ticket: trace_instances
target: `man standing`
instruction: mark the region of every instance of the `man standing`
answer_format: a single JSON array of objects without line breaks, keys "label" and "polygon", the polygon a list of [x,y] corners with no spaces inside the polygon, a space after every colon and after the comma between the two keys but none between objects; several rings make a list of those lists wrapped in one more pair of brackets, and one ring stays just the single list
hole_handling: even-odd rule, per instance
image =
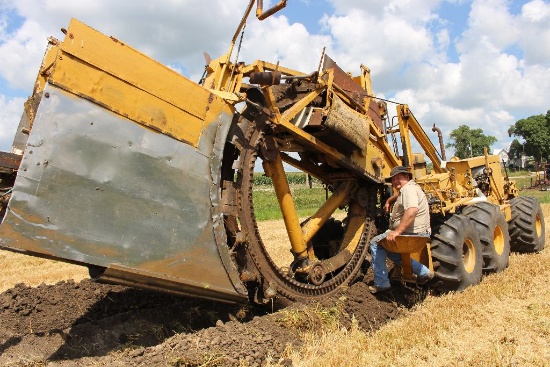
[{"label": "man standing", "polygon": [[[391,183],[397,193],[388,199],[383,207],[387,213],[392,203],[394,203],[391,213],[389,230],[373,238],[370,243],[374,276],[374,285],[369,287],[370,293],[377,293],[389,290],[390,285],[386,263],[386,256],[397,265],[401,265],[401,255],[389,252],[377,243],[384,239],[391,242],[398,236],[402,234],[424,236],[429,237],[431,232],[429,208],[425,194],[412,178],[412,174],[403,166],[397,166],[392,169],[386,181]],[[434,274],[424,265],[411,259],[412,272],[416,275],[417,284],[424,284],[433,278]]]}]

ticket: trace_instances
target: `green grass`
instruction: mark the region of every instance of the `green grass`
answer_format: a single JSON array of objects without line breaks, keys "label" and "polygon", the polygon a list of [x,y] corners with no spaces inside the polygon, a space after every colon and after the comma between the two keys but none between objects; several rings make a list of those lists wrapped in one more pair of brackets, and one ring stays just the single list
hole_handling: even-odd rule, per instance
[{"label": "green grass", "polygon": [[[312,188],[304,187],[297,187],[291,184],[291,191],[299,218],[308,217],[315,213],[323,204],[326,199],[325,189],[317,185]],[[259,221],[277,219],[283,219],[274,190],[268,186],[260,186],[253,194],[254,206],[256,219]]]},{"label": "green grass", "polygon": [[532,176],[528,177],[518,177],[512,178],[516,183],[516,185],[520,190],[528,188],[535,182],[536,178],[535,176]]},{"label": "green grass", "polygon": [[[306,185],[306,174],[299,172],[287,172],[286,174],[289,184],[296,209],[299,218],[303,218],[308,217],[315,213],[323,204],[326,200],[326,193],[325,189],[317,179],[313,178],[312,183],[312,189]],[[282,219],[282,214],[273,188],[271,179],[262,173],[254,173],[254,188],[253,197],[256,220],[260,221],[269,220]]]},{"label": "green grass", "polygon": [[[289,185],[301,185],[306,186],[306,174],[301,172],[286,172],[286,174]],[[253,183],[255,187],[262,186],[272,186],[272,181],[270,177],[265,176],[265,174],[260,172],[254,172]],[[315,185],[321,185],[320,181],[316,178],[312,178],[312,183]]]},{"label": "green grass", "polygon": [[[308,188],[305,184],[305,174],[290,172],[287,176],[296,208],[298,217],[303,218],[311,216],[322,206],[326,199],[326,195],[325,188],[319,184],[319,181],[314,180],[312,189]],[[258,221],[283,219],[276,196],[271,183],[271,179],[260,174],[254,174],[254,191],[253,195],[255,214]],[[520,188],[520,196],[529,196],[534,197],[541,203],[550,203],[550,191],[543,191],[539,189],[528,189],[531,185],[531,180],[535,182],[535,176],[523,177],[528,172],[524,171],[514,173],[514,176],[521,176],[514,179],[518,188]]]},{"label": "green grass", "polygon": [[[532,188],[536,181],[537,177],[533,172],[523,171],[519,171],[509,175],[516,182],[516,186],[520,189],[520,196],[530,196],[535,198],[541,203],[550,203],[550,191],[545,190],[541,190],[541,188],[547,189],[541,186]],[[550,187],[547,188],[550,189]]]},{"label": "green grass", "polygon": [[526,189],[520,191],[520,196],[528,196],[536,198],[540,203],[550,203],[550,191],[546,191],[538,189]]},{"label": "green grass", "polygon": [[[507,170],[509,177],[525,176],[532,175],[533,175],[533,172],[523,170],[515,171],[509,169]],[[504,177],[504,173],[503,171],[503,175]]]}]

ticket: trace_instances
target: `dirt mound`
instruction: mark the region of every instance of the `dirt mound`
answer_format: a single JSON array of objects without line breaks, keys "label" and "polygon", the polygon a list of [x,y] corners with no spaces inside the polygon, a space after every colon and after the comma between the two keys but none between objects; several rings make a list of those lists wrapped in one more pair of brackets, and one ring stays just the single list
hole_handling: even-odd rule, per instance
[{"label": "dirt mound", "polygon": [[68,281],[49,286],[43,285],[33,288],[20,284],[0,294],[0,364],[25,364],[48,361],[48,365],[74,366],[103,364],[110,365],[172,365],[183,366],[206,365],[239,365],[240,361],[246,361],[250,366],[263,365],[268,359],[285,365],[285,350],[289,345],[300,346],[300,331],[315,330],[326,322],[321,316],[328,312],[315,312],[315,308],[326,310],[342,325],[349,325],[353,317],[366,330],[375,329],[399,315],[399,308],[410,304],[411,298],[404,289],[376,298],[367,291],[365,283],[359,282],[333,297],[316,304],[298,305],[272,314],[269,307],[262,308],[244,305],[232,305],[174,296],[117,286],[99,284],[86,280],[79,283]]}]

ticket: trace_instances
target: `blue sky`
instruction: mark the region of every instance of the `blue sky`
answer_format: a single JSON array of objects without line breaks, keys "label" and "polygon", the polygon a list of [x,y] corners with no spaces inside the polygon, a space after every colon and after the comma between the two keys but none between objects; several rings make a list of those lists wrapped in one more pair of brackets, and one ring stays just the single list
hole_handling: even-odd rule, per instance
[{"label": "blue sky", "polygon": [[[263,22],[252,19],[247,24],[241,55],[244,62],[262,59],[307,72],[316,69],[322,48],[346,70],[357,74],[362,63],[370,67],[375,94],[408,104],[423,125],[430,128],[434,122],[441,127],[447,140],[452,129],[464,124],[474,128],[482,128],[486,134],[495,136],[499,141],[492,148],[503,148],[513,139],[507,136],[507,129],[517,120],[531,115],[546,113],[550,106],[550,4],[548,0],[303,0],[288,0],[288,8]],[[196,81],[202,73],[204,62],[202,54],[204,50],[214,57],[224,53],[248,0],[177,0],[152,2],[144,0],[79,0],[0,0],[0,150],[9,152],[12,137],[22,111],[22,103],[31,92],[48,36],[63,38],[59,28],[67,27],[72,16],[107,34],[114,36]]]}]

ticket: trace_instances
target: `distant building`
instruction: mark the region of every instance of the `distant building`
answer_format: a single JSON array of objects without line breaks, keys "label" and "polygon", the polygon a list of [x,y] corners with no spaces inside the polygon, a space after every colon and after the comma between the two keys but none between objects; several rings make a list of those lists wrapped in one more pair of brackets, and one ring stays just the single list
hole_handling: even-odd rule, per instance
[{"label": "distant building", "polygon": [[527,163],[534,164],[531,162],[534,162],[534,158],[531,156],[522,155],[521,157],[514,159],[509,160],[508,165],[510,167],[512,167],[518,169],[525,169],[527,168],[529,164]]},{"label": "distant building", "polygon": [[500,158],[500,162],[505,164],[506,165],[507,165],[509,160],[508,151],[504,149],[495,149],[493,152],[494,155],[498,155]]}]

